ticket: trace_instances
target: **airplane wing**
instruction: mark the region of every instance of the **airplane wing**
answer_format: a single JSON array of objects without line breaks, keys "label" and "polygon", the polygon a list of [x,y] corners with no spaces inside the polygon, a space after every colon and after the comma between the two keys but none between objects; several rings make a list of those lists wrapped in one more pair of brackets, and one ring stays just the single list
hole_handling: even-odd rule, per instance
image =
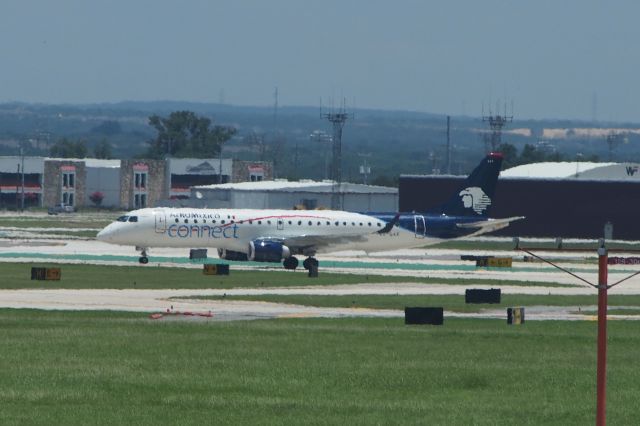
[{"label": "airplane wing", "polygon": [[508,226],[511,222],[524,219],[524,216],[518,216],[516,217],[505,218],[499,219],[489,219],[484,221],[480,221],[468,223],[460,223],[455,226],[462,228],[477,228],[477,231],[468,236],[474,236],[502,229]]},{"label": "airplane wing", "polygon": [[315,252],[321,249],[325,249],[330,247],[347,243],[360,242],[366,241],[366,235],[329,235],[325,236],[319,235],[295,235],[297,236],[285,237],[261,237],[259,240],[278,241],[290,248],[294,252],[305,252],[308,250]]}]

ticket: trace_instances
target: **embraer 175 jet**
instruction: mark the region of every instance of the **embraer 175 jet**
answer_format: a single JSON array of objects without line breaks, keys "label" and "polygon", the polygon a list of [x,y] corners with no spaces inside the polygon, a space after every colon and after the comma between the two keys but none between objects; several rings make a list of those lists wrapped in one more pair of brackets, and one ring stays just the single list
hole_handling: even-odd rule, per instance
[{"label": "embraer 175 jet", "polygon": [[98,240],[114,244],[133,245],[141,252],[140,263],[148,264],[148,249],[152,247],[217,248],[220,258],[234,261],[281,262],[286,269],[298,268],[297,254],[305,256],[303,266],[307,269],[319,267],[315,254],[344,250],[384,251],[402,248],[420,247],[451,239],[478,235],[504,228],[522,216],[491,220],[488,216],[502,160],[502,154],[490,153],[443,206],[435,211],[416,213],[360,213],[326,210],[271,210],[237,209],[157,208],[148,208],[132,211],[116,220],[97,234]]}]

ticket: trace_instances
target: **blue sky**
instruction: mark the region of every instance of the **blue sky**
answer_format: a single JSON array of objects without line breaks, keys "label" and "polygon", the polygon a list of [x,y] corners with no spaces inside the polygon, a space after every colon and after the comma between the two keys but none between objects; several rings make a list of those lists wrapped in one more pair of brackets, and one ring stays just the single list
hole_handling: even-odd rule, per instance
[{"label": "blue sky", "polygon": [[407,0],[390,1],[322,0],[136,1],[4,0],[0,5],[0,101],[59,103],[115,102],[125,100],[179,100],[230,103],[240,105],[272,105],[274,88],[278,87],[280,105],[318,105],[320,99],[345,98],[359,107],[479,116],[488,105],[513,101],[515,118],[574,118],[640,122],[640,43],[640,2],[580,0],[556,1],[508,1],[486,0],[419,1]]}]

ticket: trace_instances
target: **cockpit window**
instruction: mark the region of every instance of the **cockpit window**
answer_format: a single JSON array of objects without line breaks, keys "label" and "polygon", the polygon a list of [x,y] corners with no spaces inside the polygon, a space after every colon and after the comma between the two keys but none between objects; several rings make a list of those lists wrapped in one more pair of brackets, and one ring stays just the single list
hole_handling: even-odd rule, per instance
[{"label": "cockpit window", "polygon": [[136,216],[130,216],[128,220],[130,222],[138,222],[138,217]]},{"label": "cockpit window", "polygon": [[126,222],[128,220],[128,216],[122,216],[117,218],[117,221],[122,222]]}]

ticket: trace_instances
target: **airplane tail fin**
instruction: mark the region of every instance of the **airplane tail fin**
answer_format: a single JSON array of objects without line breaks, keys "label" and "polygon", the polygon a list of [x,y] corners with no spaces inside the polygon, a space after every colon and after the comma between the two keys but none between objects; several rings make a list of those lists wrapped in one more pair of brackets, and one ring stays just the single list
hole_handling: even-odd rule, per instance
[{"label": "airplane tail fin", "polygon": [[487,217],[494,197],[495,189],[503,158],[502,154],[498,153],[489,153],[467,178],[464,183],[441,208],[442,213],[449,216],[468,216]]}]

